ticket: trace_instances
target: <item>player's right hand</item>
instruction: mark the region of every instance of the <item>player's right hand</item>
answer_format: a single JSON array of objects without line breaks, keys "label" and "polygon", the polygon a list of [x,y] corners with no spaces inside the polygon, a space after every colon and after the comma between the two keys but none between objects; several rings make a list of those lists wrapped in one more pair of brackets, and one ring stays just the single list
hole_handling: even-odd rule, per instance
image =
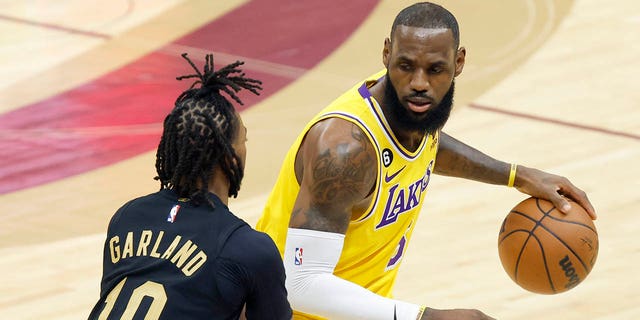
[{"label": "player's right hand", "polygon": [[476,309],[459,309],[443,310],[428,308],[426,308],[420,320],[496,320],[493,318]]}]

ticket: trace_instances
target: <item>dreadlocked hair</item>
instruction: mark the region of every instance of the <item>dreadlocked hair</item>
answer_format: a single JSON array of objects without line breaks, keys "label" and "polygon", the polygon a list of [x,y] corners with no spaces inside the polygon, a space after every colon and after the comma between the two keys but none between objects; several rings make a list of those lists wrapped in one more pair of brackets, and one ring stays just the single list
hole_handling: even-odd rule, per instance
[{"label": "dreadlocked hair", "polygon": [[155,166],[158,174],[154,179],[160,181],[160,190],[167,189],[173,190],[182,198],[188,198],[197,205],[206,202],[213,206],[213,202],[207,197],[210,178],[215,167],[219,166],[230,182],[229,196],[236,197],[244,174],[243,166],[232,145],[239,125],[239,120],[232,104],[221,92],[226,94],[239,104],[243,104],[236,94],[243,88],[257,95],[262,88],[261,81],[247,78],[239,68],[245,62],[237,61],[215,71],[212,54],[206,54],[205,59],[204,72],[200,72],[185,52],[181,56],[195,69],[195,74],[179,76],[176,80],[197,79],[192,85],[176,99],[174,109],[165,117],[163,133],[157,150]]}]

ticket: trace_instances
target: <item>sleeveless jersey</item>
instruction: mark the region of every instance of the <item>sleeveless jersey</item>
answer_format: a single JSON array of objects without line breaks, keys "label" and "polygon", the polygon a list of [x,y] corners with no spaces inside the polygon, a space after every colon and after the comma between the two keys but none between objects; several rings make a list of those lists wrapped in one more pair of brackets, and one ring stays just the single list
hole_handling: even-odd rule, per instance
[{"label": "sleeveless jersey", "polygon": [[377,153],[377,180],[370,205],[361,217],[350,222],[345,237],[343,251],[334,272],[335,275],[364,287],[382,296],[391,297],[391,292],[404,251],[410,239],[418,217],[435,162],[435,158],[438,147],[438,134],[425,135],[418,148],[413,152],[409,151],[399,143],[386,120],[378,103],[371,95],[368,89],[385,73],[381,71],[345,93],[318,114],[308,123],[287,154],[277,180],[256,229],[268,233],[275,241],[282,256],[283,254],[290,217],[299,189],[294,169],[294,164],[297,153],[303,139],[311,127],[319,121],[329,118],[341,118],[358,126],[367,136]]}]

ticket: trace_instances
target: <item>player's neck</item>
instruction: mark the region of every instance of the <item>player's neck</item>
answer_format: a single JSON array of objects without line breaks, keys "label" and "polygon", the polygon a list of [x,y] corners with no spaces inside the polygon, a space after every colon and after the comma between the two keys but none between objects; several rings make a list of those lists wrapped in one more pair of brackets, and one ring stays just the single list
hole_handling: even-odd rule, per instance
[{"label": "player's neck", "polygon": [[215,168],[213,173],[208,185],[208,191],[216,195],[221,201],[223,203],[228,206],[228,198],[230,185],[229,181],[224,173],[219,168]]}]

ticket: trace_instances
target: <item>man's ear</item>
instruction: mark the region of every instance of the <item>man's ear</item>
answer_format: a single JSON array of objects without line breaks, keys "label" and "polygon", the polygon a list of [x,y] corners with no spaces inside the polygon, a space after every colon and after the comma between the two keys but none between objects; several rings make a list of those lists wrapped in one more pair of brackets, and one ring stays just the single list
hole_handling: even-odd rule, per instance
[{"label": "man's ear", "polygon": [[454,77],[456,77],[460,74],[462,73],[464,67],[466,55],[466,50],[464,47],[460,47],[456,52],[455,71]]},{"label": "man's ear", "polygon": [[383,63],[386,69],[387,68],[388,69],[389,60],[391,51],[391,42],[390,38],[386,38],[384,42],[383,53]]}]

